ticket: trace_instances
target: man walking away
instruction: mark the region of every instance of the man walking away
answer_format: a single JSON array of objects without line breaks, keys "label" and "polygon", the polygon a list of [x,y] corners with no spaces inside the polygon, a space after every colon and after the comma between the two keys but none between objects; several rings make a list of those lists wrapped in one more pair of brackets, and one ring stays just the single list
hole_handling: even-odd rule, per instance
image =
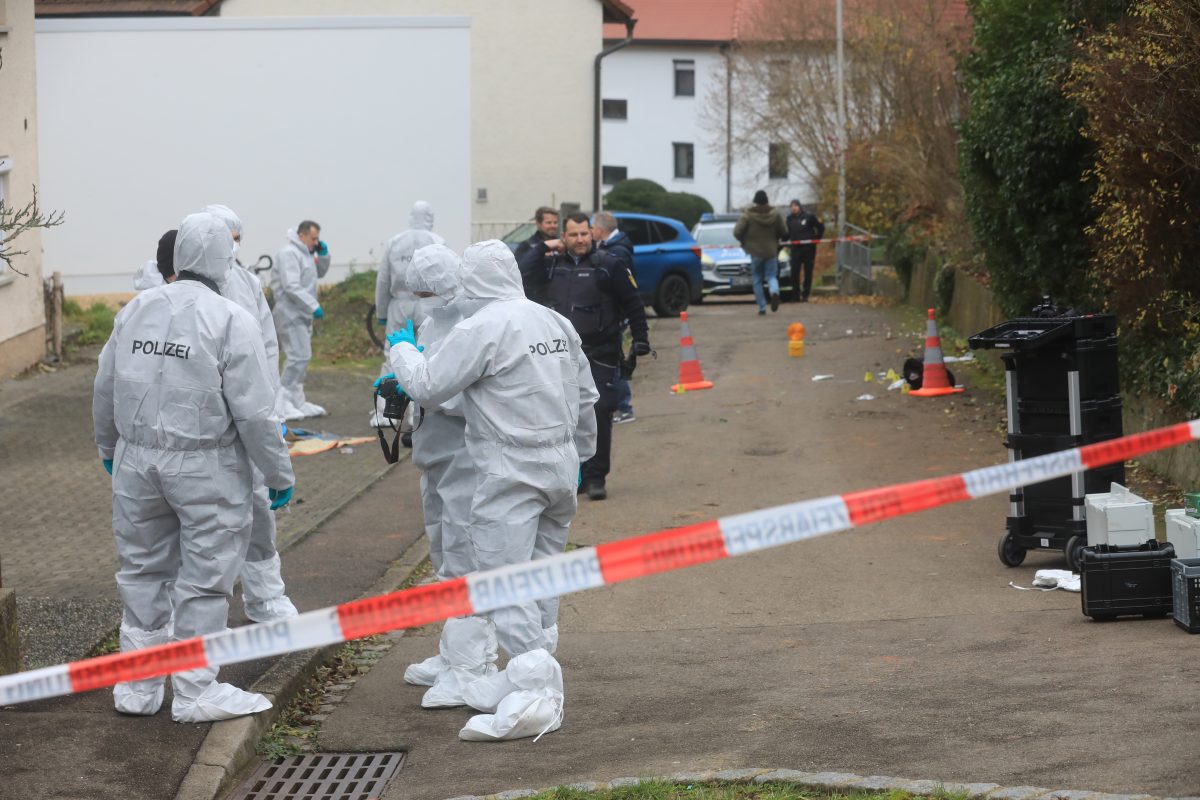
[{"label": "man walking away", "polygon": [[[810,295],[816,251],[816,244],[792,245],[790,247],[790,255],[792,286],[792,301],[807,302]],[[793,199],[790,204],[790,213],[786,220],[789,241],[820,239],[824,236],[825,226],[812,212],[806,211],[798,199]],[[801,273],[803,273],[803,282],[801,285]]]},{"label": "man walking away", "polygon": [[768,198],[765,190],[758,190],[753,197],[754,205],[746,209],[735,225],[733,234],[751,258],[752,285],[760,316],[766,313],[763,285],[764,281],[768,283],[771,308],[773,312],[777,311],[780,303],[778,279],[778,253],[780,240],[787,236],[787,227],[778,211],[768,203]]}]

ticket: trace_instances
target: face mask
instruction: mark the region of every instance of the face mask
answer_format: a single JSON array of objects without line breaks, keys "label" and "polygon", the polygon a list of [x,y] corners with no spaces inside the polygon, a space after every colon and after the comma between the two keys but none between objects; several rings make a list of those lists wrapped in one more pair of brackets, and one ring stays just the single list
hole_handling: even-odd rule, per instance
[{"label": "face mask", "polygon": [[240,244],[236,239],[233,243],[232,252],[233,257],[236,258],[240,251]]}]

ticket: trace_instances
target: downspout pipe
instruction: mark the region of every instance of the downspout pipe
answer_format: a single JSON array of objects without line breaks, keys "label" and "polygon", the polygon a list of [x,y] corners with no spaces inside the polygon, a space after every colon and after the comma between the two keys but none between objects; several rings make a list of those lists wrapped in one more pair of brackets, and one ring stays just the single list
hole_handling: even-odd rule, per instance
[{"label": "downspout pipe", "polygon": [[593,197],[592,210],[601,210],[601,107],[602,103],[601,92],[601,60],[607,56],[625,47],[633,41],[633,33],[637,20],[630,18],[625,21],[627,34],[626,38],[602,50],[594,59],[594,114],[593,137]]}]

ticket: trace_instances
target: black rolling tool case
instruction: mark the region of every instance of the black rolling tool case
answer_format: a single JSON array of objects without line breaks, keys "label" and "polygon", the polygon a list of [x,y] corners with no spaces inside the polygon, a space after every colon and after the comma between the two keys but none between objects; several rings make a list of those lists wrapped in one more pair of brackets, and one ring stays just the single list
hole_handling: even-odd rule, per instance
[{"label": "black rolling tool case", "polygon": [[1150,541],[1136,548],[1120,548],[1104,545],[1085,547],[1080,551],[1081,593],[1083,614],[1097,620],[1111,619],[1121,615],[1141,615],[1149,617],[1161,617],[1173,613],[1173,594],[1171,561],[1174,557],[1174,547],[1168,542]]}]

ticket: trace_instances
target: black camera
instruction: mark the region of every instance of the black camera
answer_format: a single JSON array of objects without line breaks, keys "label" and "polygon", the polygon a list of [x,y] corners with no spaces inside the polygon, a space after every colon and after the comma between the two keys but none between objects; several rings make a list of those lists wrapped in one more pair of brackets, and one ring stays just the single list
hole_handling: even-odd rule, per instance
[{"label": "black camera", "polygon": [[411,399],[401,389],[397,380],[393,378],[387,378],[380,382],[375,392],[376,397],[384,399],[382,414],[384,418],[397,422],[402,421]]},{"label": "black camera", "polygon": [[1051,318],[1076,316],[1076,311],[1072,308],[1061,306],[1054,303],[1049,295],[1044,295],[1041,303],[1032,308],[1030,316],[1037,318]]}]

